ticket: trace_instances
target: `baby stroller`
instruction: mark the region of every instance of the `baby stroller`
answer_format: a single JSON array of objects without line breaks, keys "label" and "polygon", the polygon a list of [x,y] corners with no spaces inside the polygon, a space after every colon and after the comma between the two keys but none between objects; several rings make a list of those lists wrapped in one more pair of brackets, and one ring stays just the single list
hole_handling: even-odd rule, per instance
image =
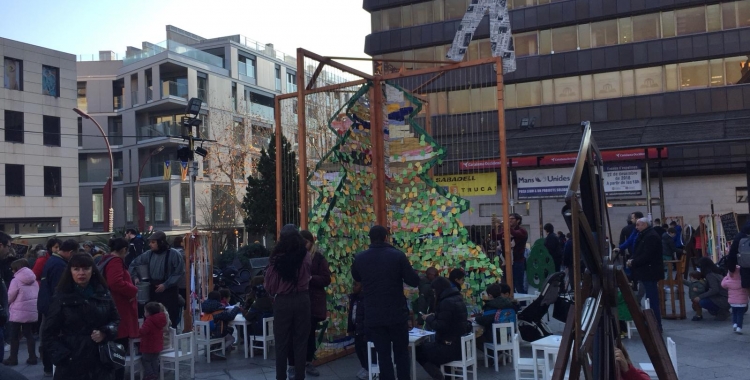
[{"label": "baby stroller", "polygon": [[537,298],[528,306],[518,314],[518,328],[523,341],[532,342],[553,334],[542,319],[548,312],[550,305],[554,304],[557,299],[559,294],[563,291],[565,275],[563,271],[552,274],[546,279],[541,288],[542,290]]}]

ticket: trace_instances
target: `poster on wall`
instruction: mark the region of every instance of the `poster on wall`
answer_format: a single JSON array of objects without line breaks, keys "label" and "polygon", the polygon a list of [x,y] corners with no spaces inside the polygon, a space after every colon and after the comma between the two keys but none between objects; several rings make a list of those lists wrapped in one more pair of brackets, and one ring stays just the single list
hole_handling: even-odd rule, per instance
[{"label": "poster on wall", "polygon": [[489,173],[477,173],[457,175],[451,175],[435,176],[434,180],[438,185],[446,188],[450,193],[463,196],[496,195],[497,187],[497,172]]},{"label": "poster on wall", "polygon": [[517,178],[518,200],[542,199],[557,198],[564,198],[570,182],[572,174],[572,168],[555,168],[551,169],[547,169],[525,170],[516,172]]},{"label": "poster on wall", "polygon": [[638,196],[642,195],[642,183],[641,174],[642,170],[640,164],[623,164],[619,165],[604,165],[604,185],[605,191],[608,196]]}]

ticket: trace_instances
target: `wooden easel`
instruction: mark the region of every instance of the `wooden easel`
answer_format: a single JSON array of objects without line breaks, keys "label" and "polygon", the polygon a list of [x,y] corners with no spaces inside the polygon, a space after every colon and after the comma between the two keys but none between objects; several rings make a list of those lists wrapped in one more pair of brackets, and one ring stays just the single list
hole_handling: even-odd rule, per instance
[{"label": "wooden easel", "polygon": [[602,176],[603,170],[601,154],[592,136],[590,122],[583,122],[583,136],[578,156],[566,197],[566,205],[563,209],[563,215],[571,232],[573,241],[573,263],[585,263],[586,269],[582,274],[581,265],[573,265],[575,303],[569,312],[552,378],[554,380],[564,380],[569,359],[571,364],[569,379],[578,380],[582,371],[586,380],[602,380],[619,379],[620,375],[615,362],[614,347],[621,347],[616,308],[617,289],[621,292],[659,379],[666,380],[676,380],[677,376],[668,355],[667,349],[662,339],[652,310],[641,311],[617,256],[612,256],[610,242],[605,238],[612,235],[610,230]]}]

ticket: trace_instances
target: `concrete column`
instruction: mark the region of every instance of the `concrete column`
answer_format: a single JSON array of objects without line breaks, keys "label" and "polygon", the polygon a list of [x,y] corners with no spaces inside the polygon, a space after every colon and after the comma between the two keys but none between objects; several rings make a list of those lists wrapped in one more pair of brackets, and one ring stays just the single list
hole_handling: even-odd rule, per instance
[{"label": "concrete column", "polygon": [[137,88],[139,100],[140,105],[141,104],[146,104],[146,100],[147,98],[146,94],[147,86],[146,79],[145,70],[141,70],[137,72],[138,78],[138,84]]},{"label": "concrete column", "polygon": [[131,86],[130,77],[126,76],[124,79],[123,103],[123,108],[125,109],[130,108],[133,106],[131,97],[131,93],[132,89]]},{"label": "concrete column", "polygon": [[156,101],[162,99],[163,94],[162,93],[162,85],[160,75],[160,65],[155,65],[151,67],[152,69],[153,96],[153,100]]}]

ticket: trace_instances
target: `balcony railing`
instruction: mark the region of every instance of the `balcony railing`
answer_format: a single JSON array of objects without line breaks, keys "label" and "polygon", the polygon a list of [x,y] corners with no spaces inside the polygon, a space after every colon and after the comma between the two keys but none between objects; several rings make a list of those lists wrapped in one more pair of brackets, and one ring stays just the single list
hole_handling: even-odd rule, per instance
[{"label": "balcony railing", "polygon": [[113,99],[113,109],[115,110],[119,110],[123,108],[123,96],[121,95],[117,96],[114,96]]},{"label": "balcony railing", "polygon": [[108,136],[109,143],[114,146],[118,146],[123,144],[123,138],[122,134],[114,134],[110,133]]},{"label": "balcony railing", "polygon": [[188,88],[187,84],[170,81],[162,81],[162,97],[165,98],[171,96],[182,98],[186,100],[188,99]]},{"label": "balcony railing", "polygon": [[137,128],[137,141],[161,137],[172,136],[182,136],[182,131],[179,124],[174,122],[163,122],[155,124],[142,126]]},{"label": "balcony railing", "polygon": [[146,89],[146,101],[149,102],[153,100],[153,88],[154,87],[150,86]]},{"label": "balcony railing", "polygon": [[[109,177],[109,169],[84,169],[79,170],[79,182],[106,182]],[[114,181],[122,181],[122,176],[123,170],[120,168],[114,168],[113,171],[114,177]]]},{"label": "balcony railing", "polygon": [[251,116],[270,121],[274,121],[274,112],[273,108],[254,103],[248,100],[246,104],[248,110],[248,114]]},{"label": "balcony railing", "polygon": [[131,106],[134,106],[139,104],[138,99],[138,92],[137,90],[135,91],[131,91]]},{"label": "balcony railing", "polygon": [[223,68],[223,58],[193,48],[174,41],[166,40],[156,44],[152,44],[146,49],[144,49],[137,53],[126,57],[123,61],[123,66],[129,65],[163,52],[168,51],[182,55],[204,63]]},{"label": "balcony railing", "polygon": [[256,73],[255,66],[251,63],[249,64],[245,62],[238,62],[239,79],[248,82],[252,83],[256,83]]}]

